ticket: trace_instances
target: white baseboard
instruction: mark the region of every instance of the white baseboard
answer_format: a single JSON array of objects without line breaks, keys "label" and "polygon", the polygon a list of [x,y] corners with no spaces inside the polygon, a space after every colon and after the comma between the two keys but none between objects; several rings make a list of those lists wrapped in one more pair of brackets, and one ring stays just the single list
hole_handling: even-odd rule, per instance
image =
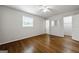
[{"label": "white baseboard", "polygon": [[79,41],[79,38],[77,38],[72,36],[72,39],[78,41]]},{"label": "white baseboard", "polygon": [[0,45],[6,44],[12,42],[20,40],[27,38],[29,38],[35,36],[42,35],[46,33],[41,33],[43,34],[32,35],[34,36],[24,37],[20,38],[9,41],[0,43]]}]

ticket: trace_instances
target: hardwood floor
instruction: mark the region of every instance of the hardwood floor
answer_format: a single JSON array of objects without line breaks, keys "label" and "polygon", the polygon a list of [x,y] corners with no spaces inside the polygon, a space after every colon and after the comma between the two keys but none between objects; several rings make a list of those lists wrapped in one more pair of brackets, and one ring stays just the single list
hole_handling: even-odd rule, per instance
[{"label": "hardwood floor", "polygon": [[9,53],[24,53],[22,52],[27,53],[66,53],[69,52],[67,53],[76,52],[78,53],[79,51],[79,42],[74,40],[70,37],[68,36],[60,37],[49,35],[43,34],[45,35],[41,35],[29,38],[17,41],[5,44],[0,46],[0,50],[8,50]]}]

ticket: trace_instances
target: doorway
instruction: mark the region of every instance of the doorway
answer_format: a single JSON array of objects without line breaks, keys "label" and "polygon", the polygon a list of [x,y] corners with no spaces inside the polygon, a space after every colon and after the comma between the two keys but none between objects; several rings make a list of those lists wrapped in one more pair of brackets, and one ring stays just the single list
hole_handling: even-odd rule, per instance
[{"label": "doorway", "polygon": [[50,29],[49,31],[50,27],[49,29],[50,25],[50,24],[49,20],[46,20],[46,34],[49,34],[50,33]]}]

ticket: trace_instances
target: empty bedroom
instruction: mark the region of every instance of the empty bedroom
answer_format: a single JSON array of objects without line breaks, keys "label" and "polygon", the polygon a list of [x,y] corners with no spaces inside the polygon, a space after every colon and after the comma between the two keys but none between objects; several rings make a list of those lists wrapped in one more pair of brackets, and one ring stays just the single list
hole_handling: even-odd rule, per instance
[{"label": "empty bedroom", "polygon": [[79,5],[0,5],[0,53],[79,53]]}]

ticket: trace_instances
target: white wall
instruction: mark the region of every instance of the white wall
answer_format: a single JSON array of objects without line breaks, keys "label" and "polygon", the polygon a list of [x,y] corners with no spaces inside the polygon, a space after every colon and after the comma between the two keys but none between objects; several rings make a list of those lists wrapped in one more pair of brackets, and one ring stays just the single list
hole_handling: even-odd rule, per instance
[{"label": "white wall", "polygon": [[60,14],[56,15],[53,15],[49,18],[48,19],[52,20],[50,21],[54,20],[58,20],[59,22],[60,23],[56,25],[58,26],[53,27],[50,27],[50,34],[53,35],[59,36],[63,37],[64,35],[64,26],[63,17],[77,15],[75,14],[79,14],[79,10],[75,11],[73,11]]},{"label": "white wall", "polygon": [[[1,12],[0,12],[0,18],[1,18]],[[1,21],[0,21],[0,27],[1,27]],[[1,33],[1,28],[0,28],[0,33]],[[1,34],[0,34],[0,39],[1,39]],[[0,10],[1,11],[1,10]]]},{"label": "white wall", "polygon": [[[44,34],[45,32],[45,20],[43,18],[36,16],[32,15],[22,12],[12,9],[2,6],[0,6],[0,13],[1,11],[0,16],[0,44],[3,44],[9,42],[15,41],[21,39],[30,37],[35,36],[40,34]],[[28,16],[29,18],[29,16],[33,17],[34,21],[34,27],[30,28],[31,27],[27,27],[23,28],[22,25],[22,18],[23,14],[24,16]]]},{"label": "white wall", "polygon": [[72,32],[72,38],[75,40],[79,41],[79,14],[77,15],[73,15],[72,20],[72,29],[73,27]]},{"label": "white wall", "polygon": [[2,17],[1,13],[2,15],[1,8],[0,11],[0,42],[2,38],[2,22],[1,21]]},{"label": "white wall", "polygon": [[52,22],[52,20],[55,20],[56,22],[56,24],[53,28],[50,24],[50,34],[53,35],[59,36],[63,37],[64,35],[64,28],[63,24],[64,26],[63,21],[63,17],[61,15],[58,15],[54,16],[50,18],[50,22]]}]

